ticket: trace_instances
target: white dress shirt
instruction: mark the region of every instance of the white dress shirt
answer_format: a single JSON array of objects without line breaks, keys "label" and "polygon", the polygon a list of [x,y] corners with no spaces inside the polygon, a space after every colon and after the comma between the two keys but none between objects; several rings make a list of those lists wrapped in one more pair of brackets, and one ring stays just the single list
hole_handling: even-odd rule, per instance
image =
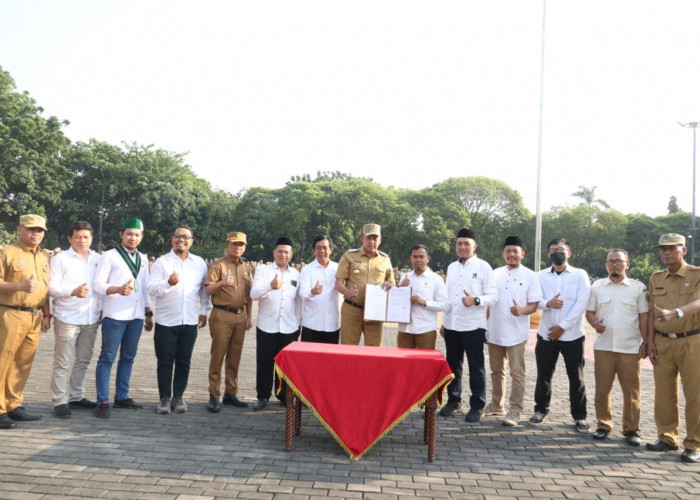
[{"label": "white dress shirt", "polygon": [[[62,322],[73,325],[91,325],[99,321],[102,304],[102,296],[96,293],[93,288],[93,282],[99,257],[97,253],[91,250],[90,251],[86,262],[72,247],[59,253],[50,259],[49,293],[53,298],[53,315]],[[74,289],[80,286],[85,282],[90,290],[88,296],[84,298],[75,297],[71,295]]]},{"label": "white dress shirt", "polygon": [[530,315],[514,316],[510,311],[514,299],[519,306],[523,307],[530,303],[538,303],[543,299],[538,275],[533,271],[522,265],[511,270],[506,266],[500,267],[494,271],[494,275],[498,289],[498,301],[491,307],[486,336],[489,343],[507,347],[517,345],[527,341],[530,333]]},{"label": "white dress shirt", "polygon": [[446,312],[449,308],[449,303],[445,281],[440,276],[433,272],[430,268],[427,268],[421,275],[416,275],[415,270],[400,278],[399,283],[403,282],[405,278],[408,278],[411,289],[411,296],[415,295],[426,301],[426,306],[415,304],[411,304],[411,323],[398,323],[398,331],[413,334],[422,334],[428,332],[437,330],[437,313],[441,311]]},{"label": "white dress shirt", "polygon": [[[210,307],[210,301],[205,289],[205,283],[207,272],[207,266],[202,258],[191,253],[183,260],[172,250],[169,253],[158,258],[153,265],[147,287],[148,295],[156,297],[156,323],[163,326],[170,327],[184,325],[197,325],[199,321],[199,315],[206,315]],[[167,282],[173,272],[177,272],[179,276],[179,282],[173,287]]]},{"label": "white dress shirt", "polygon": [[[539,336],[547,340],[549,328],[558,324],[564,331],[559,340],[564,341],[571,341],[583,337],[585,333],[582,326],[582,318],[587,306],[591,287],[589,277],[585,270],[576,268],[568,264],[562,274],[557,274],[552,267],[540,271],[539,275],[542,292],[542,299],[538,307],[543,310],[538,331]],[[563,301],[563,307],[559,309],[548,308],[545,304],[559,293],[559,299]]]},{"label": "white dress shirt", "polygon": [[639,322],[639,314],[649,312],[649,304],[646,299],[646,287],[639,281],[625,277],[617,284],[606,278],[598,280],[592,286],[587,310],[595,312],[598,320],[603,320],[605,327],[604,333],[598,334],[593,349],[622,353],[637,354],[642,340]]},{"label": "white dress shirt", "polygon": [[[303,267],[300,273],[300,279],[299,293],[301,297],[303,309],[301,322],[302,326],[320,332],[336,332],[340,327],[340,308],[343,296],[336,291],[336,275],[338,263],[331,261],[324,268],[315,258],[314,261]],[[311,290],[315,287],[318,281],[323,287],[322,294],[314,295]]]},{"label": "white dress shirt", "polygon": [[[297,332],[300,326],[301,312],[301,302],[298,291],[299,272],[290,265],[283,271],[274,263],[256,267],[250,295],[253,300],[258,300],[258,310],[257,327],[267,333],[279,333],[288,334]],[[270,285],[276,274],[283,283],[281,289],[273,290]]]},{"label": "white dress shirt", "polygon": [[[141,254],[141,264],[137,279],[134,279],[130,269],[120,254],[115,248],[103,253],[99,260],[93,284],[95,292],[104,296],[103,303],[103,317],[108,317],[115,320],[126,321],[145,318],[145,308],[150,306],[150,299],[147,292],[147,285],[149,277],[148,260],[146,254]],[[118,293],[106,295],[107,289],[112,286],[120,287],[130,280],[132,280],[133,292],[127,296],[123,296]]]},{"label": "white dress shirt", "polygon": [[[448,266],[446,282],[450,307],[443,320],[443,326],[448,329],[456,331],[470,331],[487,327],[486,309],[498,300],[498,293],[491,265],[474,255],[461,264],[458,260]],[[461,299],[465,297],[465,289],[470,295],[480,298],[480,306],[465,307]]]}]

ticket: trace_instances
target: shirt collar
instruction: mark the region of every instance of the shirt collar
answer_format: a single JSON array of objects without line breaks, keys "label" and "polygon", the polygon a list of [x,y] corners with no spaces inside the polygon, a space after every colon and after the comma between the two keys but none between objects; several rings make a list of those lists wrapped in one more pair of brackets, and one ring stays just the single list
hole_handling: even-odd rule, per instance
[{"label": "shirt collar", "polygon": [[30,249],[27,245],[18,240],[16,243],[19,247],[25,251],[35,254],[39,253],[43,251],[40,246],[37,246],[35,250]]},{"label": "shirt collar", "polygon": [[687,272],[689,267],[690,267],[688,263],[684,261],[683,261],[681,265],[681,266],[676,273],[670,273],[670,271],[666,267],[665,273],[665,277],[667,278],[671,276],[678,276],[682,278],[686,277]]},{"label": "shirt collar", "polygon": [[[172,248],[168,255],[173,258],[179,260],[181,260],[177,254],[175,252]],[[190,260],[192,256],[191,252],[188,252],[188,255],[185,260]]]},{"label": "shirt collar", "polygon": [[628,276],[625,276],[619,283],[615,283],[611,280],[609,276],[605,278],[604,279],[604,284],[606,285],[610,285],[614,286],[619,285],[624,285],[629,286],[629,280]]}]

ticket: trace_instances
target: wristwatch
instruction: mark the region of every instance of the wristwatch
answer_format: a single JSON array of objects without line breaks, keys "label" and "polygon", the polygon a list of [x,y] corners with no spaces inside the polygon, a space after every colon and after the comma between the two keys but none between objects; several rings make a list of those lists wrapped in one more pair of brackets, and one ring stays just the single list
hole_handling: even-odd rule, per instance
[{"label": "wristwatch", "polygon": [[676,308],[675,311],[677,313],[677,317],[680,319],[684,317],[684,313],[683,312],[680,308]]},{"label": "wristwatch", "polygon": [[474,297],[475,305],[479,306],[481,303],[481,301],[479,297]]}]

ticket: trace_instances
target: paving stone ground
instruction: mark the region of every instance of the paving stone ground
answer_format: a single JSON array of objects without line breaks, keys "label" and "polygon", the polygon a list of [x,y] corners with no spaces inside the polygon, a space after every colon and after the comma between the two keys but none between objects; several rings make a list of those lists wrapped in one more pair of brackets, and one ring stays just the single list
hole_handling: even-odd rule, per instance
[{"label": "paving stone ground", "polygon": [[[464,411],[455,416],[438,419],[437,460],[428,463],[426,446],[422,444],[422,413],[414,411],[361,459],[353,462],[308,410],[303,413],[303,426],[292,453],[284,452],[284,410],[276,405],[261,413],[225,406],[218,415],[206,412],[209,330],[202,328],[195,349],[189,387],[185,396],[190,408],[185,414],[156,415],[158,396],[152,334],[144,331],[133,371],[131,397],[146,404],[142,411],[114,409],[110,420],[95,419],[91,411],[74,410],[72,419],[63,420],[53,417],[49,389],[53,347],[53,331],[43,335],[25,393],[27,408],[44,416],[41,421],[21,424],[14,430],[0,431],[0,498],[41,499],[57,498],[192,499],[237,498],[408,498],[413,497],[493,499],[510,498],[614,499],[627,498],[691,499],[699,496],[700,466],[681,463],[680,452],[655,453],[625,445],[619,430],[621,410],[620,391],[616,386],[613,396],[615,421],[618,426],[603,443],[575,431],[568,410],[568,386],[562,360],[555,375],[552,412],[548,421],[538,429],[527,425],[509,429],[493,418],[476,425],[464,422]],[[241,369],[241,397],[253,402],[255,395],[255,336],[252,331],[247,335]],[[643,411],[642,430],[645,441],[656,439],[653,418],[653,375],[647,364],[643,371]],[[531,414],[535,375],[534,352],[527,351],[528,386],[526,394],[527,419]],[[593,363],[591,358],[585,367],[589,401],[589,423],[595,428],[593,404]],[[385,328],[385,345],[395,346],[396,327]],[[88,396],[94,400],[94,360],[88,376]],[[444,342],[438,338],[438,347],[444,354]],[[587,338],[588,356],[594,339]]]}]

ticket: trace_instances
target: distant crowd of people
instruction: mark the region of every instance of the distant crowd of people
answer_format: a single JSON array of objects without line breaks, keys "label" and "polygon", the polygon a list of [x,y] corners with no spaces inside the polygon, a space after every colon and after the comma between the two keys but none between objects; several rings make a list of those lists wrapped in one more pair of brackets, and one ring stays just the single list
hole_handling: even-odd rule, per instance
[{"label": "distant crowd of people", "polygon": [[[565,238],[554,238],[546,245],[551,266],[537,273],[523,266],[524,246],[520,237],[508,236],[501,249],[505,265],[496,269],[477,257],[477,237],[472,229],[460,229],[455,240],[456,259],[442,275],[430,269],[430,248],[419,243],[410,249],[411,270],[396,271],[388,255],[378,249],[382,240],[380,225],[365,224],[359,248],[347,250],[336,263],[331,259],[334,249],[330,235],[320,235],[312,241],[314,260],[304,265],[292,265],[293,241],[282,235],[273,247],[273,262],[254,265],[244,259],[248,235],[236,231],[226,234],[226,255],[209,263],[190,252],[194,236],[191,228],[177,225],[171,236],[172,251],[151,261],[138,250],[144,230],[142,221],[134,217],[123,222],[118,245],[100,255],[91,249],[93,230],[89,222],[75,221],[68,235],[69,249],[49,256],[40,247],[47,227],[44,217],[29,213],[19,218],[17,242],[0,248],[0,429],[13,429],[17,422],[39,420],[41,416],[24,409],[23,394],[40,336],[53,325],[55,344],[51,389],[54,416],[69,419],[73,410],[90,408],[98,418],[109,418],[112,406],[136,410],[144,406],[130,397],[130,377],[142,330],[154,331],[159,397],[156,413],[187,412],[184,396],[198,330],[208,323],[211,335],[208,411],[217,413],[223,404],[246,408],[250,403],[239,397],[238,371],[246,331],[252,329],[252,304],[257,300],[255,412],[266,408],[279,382],[274,372],[274,357],[293,341],[382,346],[383,322],[364,318],[367,285],[410,287],[411,321],[399,323],[396,344],[401,348],[435,349],[437,334],[444,338],[447,362],[456,377],[447,388],[447,403],[439,410],[442,417],[454,416],[461,407],[464,356],[468,364],[469,396],[465,421],[478,424],[484,416],[500,416],[505,426],[518,426],[525,409],[525,346],[530,336],[530,315],[541,309],[535,353],[537,371],[531,425],[541,425],[549,416],[555,366],[562,355],[569,384],[570,411],[576,431],[589,433],[584,367],[584,316],[597,334],[594,348],[596,430],[591,437],[603,441],[613,429],[611,391],[616,376],[623,394],[622,433],[627,444],[641,446],[641,359],[649,357],[654,366],[656,440],[645,445],[652,452],[679,449],[679,376],[684,391],[686,431],[681,459],[689,463],[700,462],[700,269],[685,263],[685,237],[675,234],[661,235],[658,246],[665,269],[652,274],[648,287],[626,275],[631,262],[625,249],[611,248],[605,261],[608,276],[591,284],[586,272],[569,264],[573,249]],[[96,401],[85,396],[85,382],[99,327],[102,343],[95,373]],[[492,390],[487,401],[484,344],[488,349]],[[109,389],[114,361],[117,365],[114,392]],[[512,384],[506,405],[506,364]],[[284,403],[284,388],[274,394]]]}]

